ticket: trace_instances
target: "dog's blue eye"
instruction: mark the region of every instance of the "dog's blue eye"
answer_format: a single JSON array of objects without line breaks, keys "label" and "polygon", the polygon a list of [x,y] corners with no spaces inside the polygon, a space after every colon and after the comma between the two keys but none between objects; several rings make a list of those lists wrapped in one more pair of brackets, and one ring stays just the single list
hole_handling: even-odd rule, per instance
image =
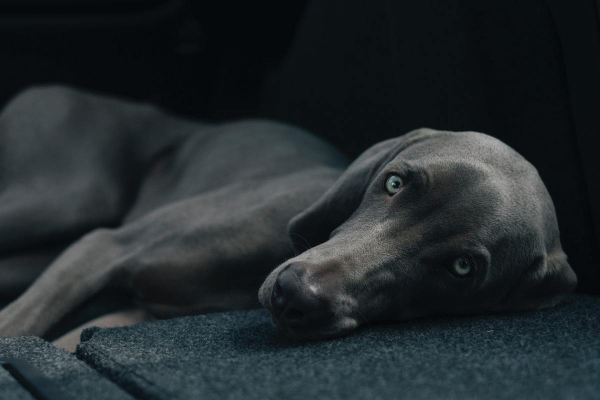
[{"label": "dog's blue eye", "polygon": [[455,276],[460,277],[464,277],[468,276],[471,272],[472,268],[470,261],[463,257],[460,257],[453,262],[452,267],[452,271],[451,271]]},{"label": "dog's blue eye", "polygon": [[389,176],[388,176],[385,187],[386,191],[391,195],[398,193],[402,188],[404,184],[402,179],[399,175],[393,174]]}]

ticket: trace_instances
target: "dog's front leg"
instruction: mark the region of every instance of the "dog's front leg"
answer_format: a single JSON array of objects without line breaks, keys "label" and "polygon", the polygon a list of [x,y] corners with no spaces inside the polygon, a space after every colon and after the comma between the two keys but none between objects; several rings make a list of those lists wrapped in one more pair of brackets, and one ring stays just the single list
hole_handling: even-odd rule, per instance
[{"label": "dog's front leg", "polygon": [[67,313],[117,279],[124,267],[122,253],[114,238],[113,231],[106,229],[98,229],[88,234],[64,251],[33,284],[29,289],[13,302],[0,311],[0,337],[7,337],[25,335],[42,335]]}]

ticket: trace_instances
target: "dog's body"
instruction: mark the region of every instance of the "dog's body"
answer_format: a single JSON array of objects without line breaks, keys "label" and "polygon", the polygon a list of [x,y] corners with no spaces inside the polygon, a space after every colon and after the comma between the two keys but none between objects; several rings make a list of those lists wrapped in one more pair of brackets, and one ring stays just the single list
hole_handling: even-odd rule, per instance
[{"label": "dog's body", "polygon": [[42,335],[70,310],[105,287],[116,284],[129,289],[139,302],[159,318],[257,306],[257,289],[261,302],[273,315],[274,321],[291,335],[299,337],[324,337],[347,333],[366,320],[411,318],[439,313],[468,313],[554,305],[560,295],[573,289],[576,279],[561,250],[553,205],[534,168],[504,144],[483,134],[439,132],[423,129],[373,146],[351,165],[335,148],[298,129],[264,120],[215,125],[195,123],[172,118],[148,106],[135,105],[62,88],[29,89],[11,102],[0,115],[0,254],[23,252],[86,234],[61,253],[26,292],[0,312],[0,337],[27,334]]}]

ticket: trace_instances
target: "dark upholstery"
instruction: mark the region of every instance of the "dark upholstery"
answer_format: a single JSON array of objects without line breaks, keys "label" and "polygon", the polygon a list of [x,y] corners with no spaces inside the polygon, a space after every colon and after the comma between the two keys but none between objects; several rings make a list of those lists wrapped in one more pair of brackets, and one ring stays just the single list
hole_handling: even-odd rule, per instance
[{"label": "dark upholstery", "polygon": [[85,331],[76,355],[138,397],[162,399],[300,399],[323,398],[356,399],[437,399],[594,399],[600,391],[600,346],[600,298],[576,294],[565,306],[542,311],[512,315],[433,319],[393,325],[372,326],[345,338],[313,343],[290,343],[275,333],[264,310],[215,314],[149,323],[133,327],[108,329],[93,328]]},{"label": "dark upholstery", "polygon": [[[72,354],[56,348],[44,340],[34,337],[21,337],[19,338],[0,338],[0,358],[15,358],[23,360],[29,363],[39,370],[44,377],[52,381],[60,393],[60,399],[69,400],[108,399],[121,400],[132,399],[130,395],[122,390],[113,383],[88,367],[85,363],[79,360]],[[0,367],[0,400],[29,400],[35,398],[21,384],[16,381],[8,370]]]}]

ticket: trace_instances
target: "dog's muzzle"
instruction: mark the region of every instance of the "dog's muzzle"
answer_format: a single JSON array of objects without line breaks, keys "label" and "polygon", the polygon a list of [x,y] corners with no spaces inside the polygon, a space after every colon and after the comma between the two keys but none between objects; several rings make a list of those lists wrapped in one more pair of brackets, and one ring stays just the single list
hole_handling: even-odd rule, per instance
[{"label": "dog's muzzle", "polygon": [[335,315],[335,306],[332,298],[322,291],[320,287],[307,281],[307,266],[302,263],[292,263],[285,267],[278,275],[272,290],[271,297],[272,313],[276,320],[284,327],[295,329],[313,329],[326,326],[332,321]]},{"label": "dog's muzzle", "polygon": [[259,292],[259,299],[265,308],[271,313],[274,324],[284,331],[289,338],[303,340],[325,339],[346,334],[355,329],[360,323],[359,318],[365,319],[359,312],[355,301],[345,293],[339,276],[341,269],[336,264],[327,264],[315,265],[302,261],[294,261],[279,270],[273,271]]}]

